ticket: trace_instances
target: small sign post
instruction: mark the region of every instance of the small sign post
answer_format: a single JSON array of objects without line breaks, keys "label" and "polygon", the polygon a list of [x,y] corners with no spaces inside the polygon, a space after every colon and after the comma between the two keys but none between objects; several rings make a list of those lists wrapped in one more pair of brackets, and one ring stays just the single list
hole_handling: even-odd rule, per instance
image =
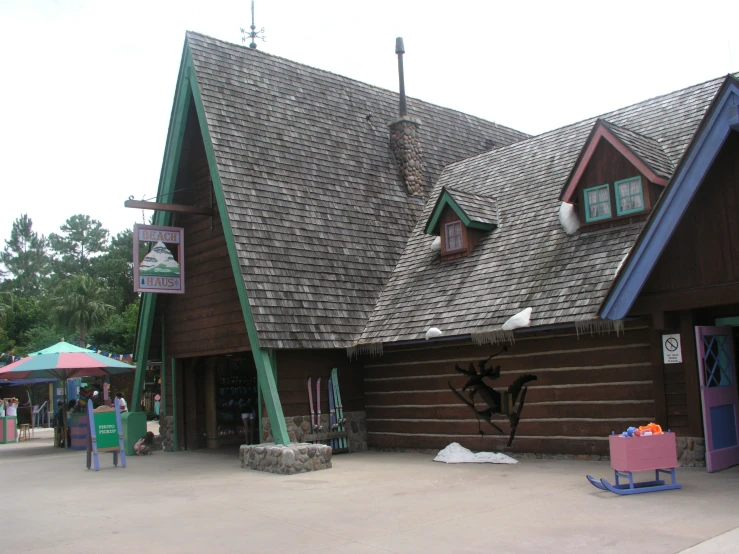
[{"label": "small sign post", "polygon": [[681,343],[680,334],[668,334],[666,335],[662,335],[663,355],[664,364],[673,364],[682,363]]},{"label": "small sign post", "polygon": [[87,402],[89,426],[87,457],[87,468],[94,466],[95,471],[99,470],[98,452],[112,452],[114,465],[118,467],[118,459],[120,454],[122,468],[126,466],[126,462],[119,401],[116,397],[114,407],[101,406],[94,410],[91,400]]}]

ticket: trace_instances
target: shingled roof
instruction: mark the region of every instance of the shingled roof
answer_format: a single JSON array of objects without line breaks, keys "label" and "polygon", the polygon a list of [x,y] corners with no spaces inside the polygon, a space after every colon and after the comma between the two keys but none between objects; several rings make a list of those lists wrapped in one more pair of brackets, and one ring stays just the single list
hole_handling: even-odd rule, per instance
[{"label": "shingled roof", "polygon": [[[532,307],[532,327],[593,320],[623,259],[633,244],[644,224],[640,223],[568,235],[563,230],[558,220],[559,194],[597,120],[593,118],[450,165],[442,174],[406,249],[364,330],[360,344],[422,339],[428,327],[438,327],[446,337],[491,332],[514,314],[527,307]],[[717,79],[606,114],[601,117],[624,131],[622,135],[649,137],[650,146],[658,145],[673,168],[677,166],[722,81]],[[443,186],[479,195],[496,197],[500,216],[498,228],[486,234],[468,257],[442,262],[438,253],[429,249],[433,238],[424,233],[424,226]]]},{"label": "shingled roof", "polygon": [[667,156],[658,141],[650,137],[645,136],[622,127],[605,122],[614,135],[618,138],[636,155],[654,171],[657,175],[670,179],[674,170],[674,165]]},{"label": "shingled roof", "polygon": [[[389,123],[397,117],[398,94],[380,88],[255,50],[189,32],[186,41],[193,64],[244,280],[261,347],[274,348],[310,348],[343,347],[356,341],[406,245],[407,238],[423,208],[424,199],[407,195],[389,147]],[[413,99],[408,99],[408,113],[423,122],[418,135],[423,149],[426,183],[435,183],[444,165],[529,136],[475,117]],[[388,64],[395,63],[390,49]]]}]

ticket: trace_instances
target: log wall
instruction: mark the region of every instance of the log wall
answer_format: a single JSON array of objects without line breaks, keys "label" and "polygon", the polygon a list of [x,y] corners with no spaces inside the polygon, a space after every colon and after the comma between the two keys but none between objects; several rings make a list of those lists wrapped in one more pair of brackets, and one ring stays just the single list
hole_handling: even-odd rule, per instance
[{"label": "log wall", "polygon": [[327,388],[332,368],[337,367],[343,408],[345,412],[364,410],[363,375],[361,364],[355,361],[350,362],[344,349],[338,350],[283,350],[277,352],[277,384],[284,415],[288,417],[310,415],[307,382],[308,377],[312,377],[312,388],[315,402],[316,394],[315,390],[317,378],[321,377],[321,413],[329,413],[328,394]]},{"label": "log wall", "polygon": [[[501,378],[491,383],[494,388],[502,391],[517,377],[526,373],[537,374],[538,380],[531,383],[512,451],[557,454],[608,454],[608,434],[613,431],[620,432],[629,426],[655,420],[655,408],[649,327],[644,323],[630,326],[620,337],[615,334],[577,336],[574,329],[520,334],[506,352],[495,358],[489,364],[502,365]],[[382,358],[365,360],[365,394],[369,448],[442,448],[454,441],[474,450],[506,450],[507,436],[500,435],[485,422],[479,423],[474,413],[449,390],[448,381],[459,390],[467,379],[453,370],[456,363],[465,368],[499,351],[500,346],[476,346],[468,344],[420,345],[386,350]],[[504,431],[508,430],[508,420],[500,416],[494,420]]]}]

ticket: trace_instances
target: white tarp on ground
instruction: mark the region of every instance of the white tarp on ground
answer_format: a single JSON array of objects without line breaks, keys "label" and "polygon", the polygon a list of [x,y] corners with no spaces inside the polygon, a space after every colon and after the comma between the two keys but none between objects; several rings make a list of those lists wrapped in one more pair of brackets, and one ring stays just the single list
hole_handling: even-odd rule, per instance
[{"label": "white tarp on ground", "polygon": [[484,452],[474,453],[456,442],[449,445],[439,452],[434,461],[449,463],[486,463],[515,464],[519,461],[501,453]]}]

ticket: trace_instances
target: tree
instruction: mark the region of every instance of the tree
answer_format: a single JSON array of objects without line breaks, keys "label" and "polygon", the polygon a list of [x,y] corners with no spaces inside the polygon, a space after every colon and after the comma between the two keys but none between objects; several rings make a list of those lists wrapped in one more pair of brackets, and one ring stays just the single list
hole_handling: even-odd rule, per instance
[{"label": "tree", "polygon": [[94,324],[103,323],[114,310],[113,306],[105,302],[108,292],[104,284],[100,279],[84,274],[77,274],[61,282],[56,288],[52,301],[53,309],[62,324],[79,331],[79,340],[82,347],[86,346],[86,333]]},{"label": "tree", "polygon": [[[39,298],[30,296],[23,296],[10,293],[4,293],[1,301],[3,314],[0,329],[0,351],[14,350],[21,351],[28,340],[28,334],[33,328],[45,325],[49,322],[48,312]],[[16,346],[21,347],[16,350]]]},{"label": "tree", "polygon": [[60,257],[55,264],[55,272],[62,277],[75,274],[88,273],[91,265],[91,257],[105,250],[108,236],[108,230],[104,229],[99,221],[92,219],[87,215],[77,214],[67,219],[60,229],[64,234],[60,235],[55,233],[49,234],[49,241],[54,252]]},{"label": "tree", "polygon": [[24,335],[22,345],[16,345],[14,354],[22,357],[27,355],[28,353],[37,351],[53,345],[63,340],[74,344],[76,337],[76,333],[68,333],[62,328],[53,324],[53,322],[49,322],[29,329]]},{"label": "tree", "polygon": [[3,288],[7,291],[11,291],[23,295],[37,296],[43,288],[43,283],[51,271],[50,260],[47,252],[48,244],[46,238],[33,231],[33,223],[26,213],[13,222],[10,239],[5,241],[6,245],[4,251],[0,252],[0,258],[6,269],[4,273],[12,275],[12,279],[6,281]]},{"label": "tree", "polygon": [[97,276],[104,280],[111,293],[108,302],[115,305],[117,309],[123,311],[129,305],[137,300],[138,296],[133,289],[133,229],[126,229],[112,238],[106,252],[92,261],[93,275]]},{"label": "tree", "polygon": [[124,354],[133,352],[137,328],[139,308],[138,298],[134,303],[128,305],[122,314],[115,314],[107,321],[105,325],[98,327],[90,333],[91,339],[91,343],[101,350],[117,353]]}]

